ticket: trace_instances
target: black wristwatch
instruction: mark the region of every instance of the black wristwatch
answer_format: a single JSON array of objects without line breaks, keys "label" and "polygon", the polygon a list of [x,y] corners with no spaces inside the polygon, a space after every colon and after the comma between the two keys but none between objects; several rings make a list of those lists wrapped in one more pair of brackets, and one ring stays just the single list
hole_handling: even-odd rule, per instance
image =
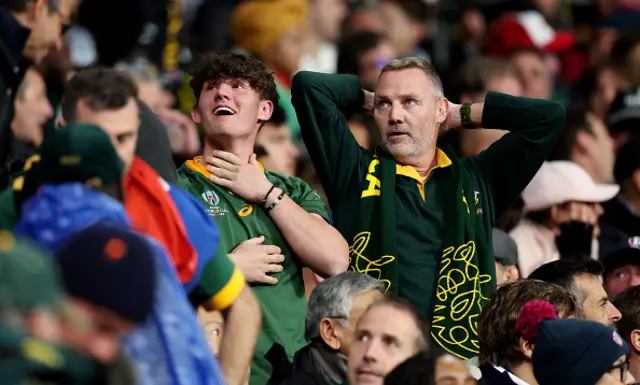
[{"label": "black wristwatch", "polygon": [[460,114],[462,127],[466,129],[474,129],[478,127],[472,122],[471,117],[471,107],[473,103],[471,102],[466,102],[468,103],[463,103],[460,108]]}]

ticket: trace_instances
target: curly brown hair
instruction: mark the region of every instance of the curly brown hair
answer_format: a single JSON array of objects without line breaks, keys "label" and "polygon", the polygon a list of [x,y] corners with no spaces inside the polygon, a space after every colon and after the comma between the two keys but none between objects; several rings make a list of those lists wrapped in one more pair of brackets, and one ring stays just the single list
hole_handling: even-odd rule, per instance
[{"label": "curly brown hair", "polygon": [[514,366],[527,360],[526,356],[520,349],[520,337],[516,329],[516,324],[520,311],[526,303],[535,300],[544,300],[554,305],[559,316],[563,318],[574,317],[582,317],[581,311],[577,304],[573,295],[567,290],[554,284],[536,280],[522,280],[501,285],[491,296],[488,303],[483,309],[478,319],[478,333],[480,349],[479,358],[481,364],[497,365],[509,370]]},{"label": "curly brown hair", "polygon": [[203,87],[207,82],[228,79],[241,79],[247,81],[252,88],[258,92],[262,100],[267,100],[271,101],[276,105],[278,101],[278,96],[274,77],[273,73],[269,72],[263,63],[257,59],[253,57],[237,53],[217,53],[204,56],[192,72],[192,78],[190,82],[191,87],[197,100],[199,100],[200,94]]}]

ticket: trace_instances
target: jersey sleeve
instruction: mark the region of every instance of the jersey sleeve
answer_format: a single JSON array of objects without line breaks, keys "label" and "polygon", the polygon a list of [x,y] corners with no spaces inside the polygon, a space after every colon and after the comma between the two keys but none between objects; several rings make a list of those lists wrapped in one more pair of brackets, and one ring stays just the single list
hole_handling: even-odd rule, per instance
[{"label": "jersey sleeve", "polygon": [[197,302],[202,305],[208,310],[223,310],[230,306],[241,293],[245,285],[245,277],[220,247],[214,257],[205,266],[201,277],[194,291]]},{"label": "jersey sleeve", "polygon": [[310,213],[320,215],[325,221],[330,222],[329,215],[325,205],[325,203],[318,193],[313,189],[304,181],[298,178],[293,178],[292,183],[294,187],[290,194],[290,198],[294,200],[301,208]]}]

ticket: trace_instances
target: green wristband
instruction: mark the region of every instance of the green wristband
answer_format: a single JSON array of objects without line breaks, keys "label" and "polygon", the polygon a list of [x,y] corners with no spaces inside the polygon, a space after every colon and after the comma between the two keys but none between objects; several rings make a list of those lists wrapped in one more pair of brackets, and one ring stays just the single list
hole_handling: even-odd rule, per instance
[{"label": "green wristband", "polygon": [[463,128],[468,129],[473,129],[478,127],[472,122],[471,117],[471,107],[473,103],[469,102],[465,103],[464,102],[460,108],[461,125],[462,123]]}]

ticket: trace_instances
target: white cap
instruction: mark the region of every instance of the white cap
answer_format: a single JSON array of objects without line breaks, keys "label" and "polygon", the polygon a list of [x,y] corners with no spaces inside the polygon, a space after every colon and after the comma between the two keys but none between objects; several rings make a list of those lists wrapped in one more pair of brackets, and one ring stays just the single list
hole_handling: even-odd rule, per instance
[{"label": "white cap", "polygon": [[546,209],[554,205],[572,201],[582,202],[597,203],[608,201],[617,195],[619,191],[619,186],[614,184],[596,184],[590,175],[581,166],[569,161],[546,161],[532,180],[522,193],[522,198],[524,202],[524,211],[529,212]]}]

